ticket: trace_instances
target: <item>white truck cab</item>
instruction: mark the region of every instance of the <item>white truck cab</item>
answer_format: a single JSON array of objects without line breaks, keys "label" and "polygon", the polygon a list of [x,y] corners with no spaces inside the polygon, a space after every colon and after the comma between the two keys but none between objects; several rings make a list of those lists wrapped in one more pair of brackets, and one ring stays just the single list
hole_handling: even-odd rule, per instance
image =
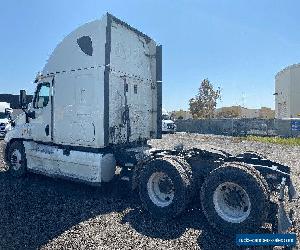
[{"label": "white truck cab", "polygon": [[11,113],[14,111],[10,108],[10,104],[6,102],[0,102],[0,138],[4,138],[6,134],[10,129],[11,131]]},{"label": "white truck cab", "polygon": [[[6,154],[22,157],[22,150],[26,153],[27,169],[34,172],[41,172],[48,175],[76,179],[95,184],[110,180],[114,177],[116,162],[116,148],[125,148],[141,146],[145,145],[148,139],[161,137],[161,48],[151,38],[140,32],[110,14],[106,14],[103,18],[83,25],[68,35],[54,50],[40,74],[35,78],[36,88],[32,103],[29,108],[25,105],[26,93],[21,90],[20,97],[25,115],[18,119],[13,130],[8,133],[5,138],[7,145]],[[14,141],[17,146],[14,149]]]},{"label": "white truck cab", "polygon": [[162,132],[165,133],[175,133],[176,131],[176,125],[174,121],[172,120],[171,119],[171,118],[168,112],[163,109],[162,114]]}]

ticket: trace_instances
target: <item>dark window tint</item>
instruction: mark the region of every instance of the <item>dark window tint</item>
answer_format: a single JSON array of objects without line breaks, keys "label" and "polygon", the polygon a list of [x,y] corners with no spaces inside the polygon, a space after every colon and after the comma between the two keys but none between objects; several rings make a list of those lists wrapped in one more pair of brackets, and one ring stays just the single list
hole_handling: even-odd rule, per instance
[{"label": "dark window tint", "polygon": [[93,52],[92,40],[91,39],[89,36],[83,36],[77,39],[77,43],[81,50],[86,54],[90,56],[92,56]]},{"label": "dark window tint", "polygon": [[34,108],[42,108],[47,106],[49,101],[50,89],[50,83],[46,82],[42,82],[44,83],[40,83],[37,87],[37,89],[34,101]]}]

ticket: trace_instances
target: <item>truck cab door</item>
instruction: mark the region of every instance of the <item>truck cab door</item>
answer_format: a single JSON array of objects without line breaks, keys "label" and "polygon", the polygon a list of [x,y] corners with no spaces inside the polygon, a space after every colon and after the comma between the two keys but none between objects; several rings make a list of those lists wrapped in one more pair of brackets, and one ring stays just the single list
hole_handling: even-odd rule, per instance
[{"label": "truck cab door", "polygon": [[52,142],[52,105],[53,87],[52,85],[53,81],[53,77],[47,78],[38,82],[37,86],[30,111],[34,113],[33,117],[29,119],[30,126],[32,139],[35,141],[48,142]]}]

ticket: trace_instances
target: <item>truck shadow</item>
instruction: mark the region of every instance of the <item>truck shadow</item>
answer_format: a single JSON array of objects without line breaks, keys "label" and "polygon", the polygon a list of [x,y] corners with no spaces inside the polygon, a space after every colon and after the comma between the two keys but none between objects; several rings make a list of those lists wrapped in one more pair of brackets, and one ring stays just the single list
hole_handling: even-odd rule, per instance
[{"label": "truck shadow", "polygon": [[130,202],[122,197],[122,192],[114,191],[110,192],[104,188],[91,187],[86,185],[59,180],[49,178],[32,174],[21,179],[12,178],[7,172],[0,172],[0,209],[1,213],[0,222],[0,249],[37,249],[79,223],[100,215],[112,212],[120,212],[131,206]]},{"label": "truck shadow", "polygon": [[[135,230],[144,235],[146,235],[152,238],[157,238],[165,240],[175,240],[181,238],[187,238],[185,240],[188,242],[194,241],[188,237],[196,237],[198,246],[202,249],[237,249],[236,245],[235,245],[233,240],[227,238],[215,232],[210,226],[206,220],[201,210],[197,206],[196,204],[192,204],[190,208],[182,215],[172,220],[161,222],[153,220],[147,216],[144,212],[136,209],[131,211],[123,217],[123,222],[128,222]],[[188,246],[185,248],[192,248],[192,244]],[[199,231],[201,231],[200,235],[198,237]],[[192,230],[192,233],[187,231]]]},{"label": "truck shadow", "polygon": [[[168,240],[175,240],[181,237],[187,237],[187,242],[192,241],[189,237],[197,237],[198,248],[208,250],[225,249],[242,249],[235,244],[235,239],[223,235],[214,230],[208,223],[203,213],[197,204],[193,203],[183,215],[172,220],[163,222],[159,222],[151,219],[143,211],[136,209],[131,211],[124,216],[123,221],[129,223],[135,230],[144,235],[146,235],[152,238],[156,238]],[[185,236],[185,233],[192,229],[202,232],[197,236],[198,232],[189,233]],[[255,247],[254,249],[273,249],[273,247],[264,246],[262,247]],[[262,228],[260,233],[270,233],[270,231]],[[190,245],[185,248],[195,248]],[[246,248],[248,249],[252,249],[251,247]]]},{"label": "truck shadow", "polygon": [[129,186],[123,183],[115,182],[103,187],[98,188],[71,182],[58,180],[32,174],[21,179],[14,179],[5,171],[0,172],[0,210],[1,214],[0,221],[0,249],[34,249],[39,248],[56,238],[77,225],[93,218],[114,212],[118,212],[122,214],[120,221],[114,223],[128,224],[139,233],[143,235],[164,240],[175,240],[181,237],[185,237],[186,230],[192,229],[201,230],[200,237],[197,233],[193,234],[197,239],[198,246],[202,249],[227,249],[234,249],[235,245],[228,239],[215,233],[207,223],[202,213],[195,202],[190,207],[181,217],[165,222],[161,222],[151,219],[149,215],[142,210],[139,200],[136,194],[130,191]]}]

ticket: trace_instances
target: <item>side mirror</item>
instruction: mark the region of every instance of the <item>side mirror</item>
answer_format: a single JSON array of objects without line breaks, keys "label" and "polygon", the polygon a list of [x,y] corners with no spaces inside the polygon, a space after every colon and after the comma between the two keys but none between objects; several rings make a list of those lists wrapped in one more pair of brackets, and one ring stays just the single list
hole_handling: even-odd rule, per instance
[{"label": "side mirror", "polygon": [[8,115],[12,115],[10,114],[14,111],[10,108],[5,108],[5,114]]},{"label": "side mirror", "polygon": [[27,109],[27,100],[26,91],[24,90],[20,90],[19,103],[21,109]]}]

